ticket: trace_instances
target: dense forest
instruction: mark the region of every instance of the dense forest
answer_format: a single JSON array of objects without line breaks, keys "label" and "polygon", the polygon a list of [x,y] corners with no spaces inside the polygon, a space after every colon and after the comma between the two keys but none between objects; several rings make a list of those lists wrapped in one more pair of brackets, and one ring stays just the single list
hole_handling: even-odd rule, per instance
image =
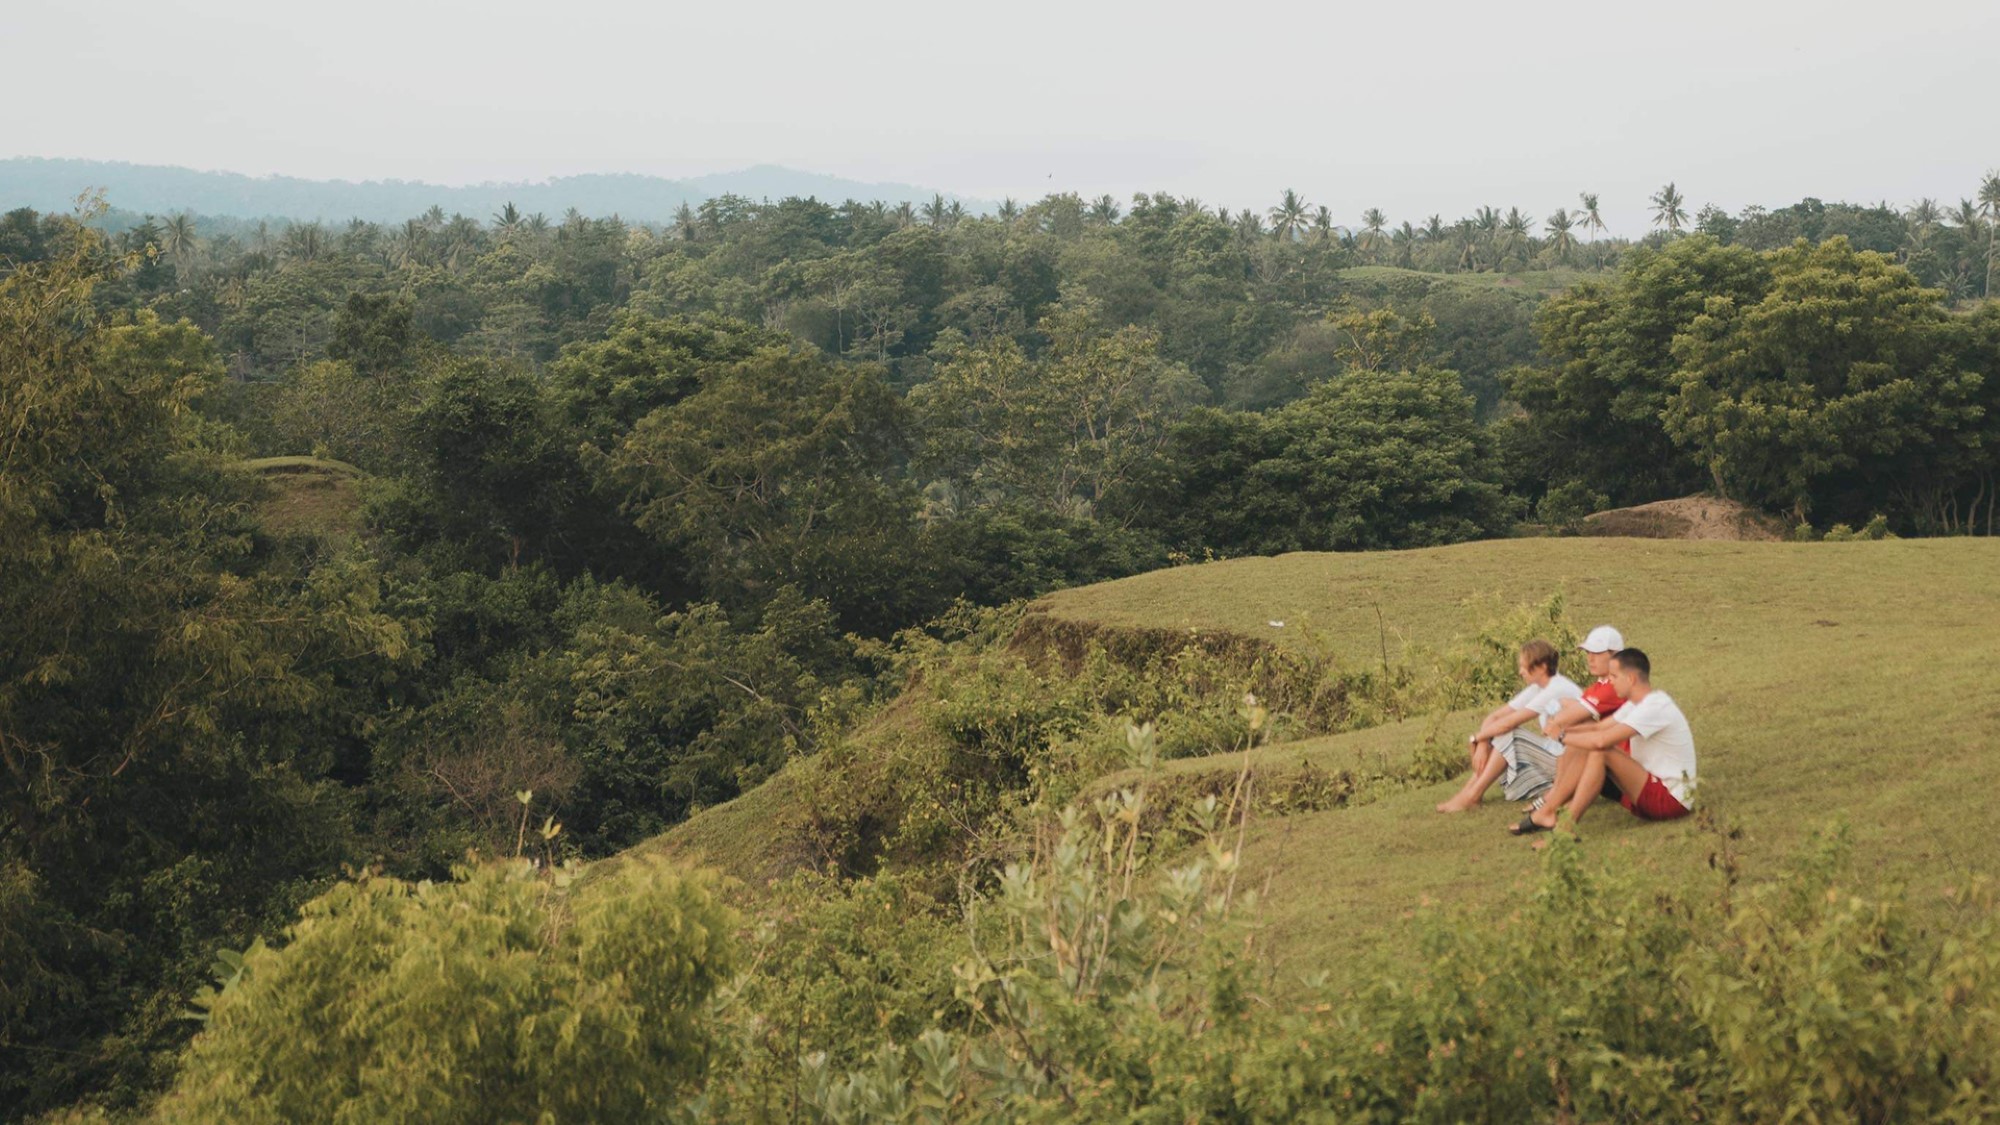
[{"label": "dense forest", "polygon": [[[40,1113],[89,1097],[133,1107],[172,1083],[218,954],[273,937],[312,899],[325,933],[401,907],[390,878],[445,879],[467,853],[594,858],[626,848],[818,751],[980,613],[1055,589],[1195,560],[1288,551],[1398,548],[1572,530],[1591,511],[1708,491],[1768,511],[1806,539],[1873,523],[1876,535],[1993,535],[2000,484],[2000,175],[1958,207],[1820,203],[1693,214],[1673,184],[1654,197],[1655,230],[1640,239],[1609,238],[1591,195],[1538,220],[1517,208],[1396,222],[1371,209],[1352,227],[1292,193],[1262,214],[1160,195],[965,208],[717,197],[660,226],[576,214],[419,215],[396,227],[13,211],[0,218],[0,609],[10,634],[0,670],[0,1104]],[[451,887],[532,926],[537,884],[488,872]],[[656,918],[581,915],[574,940],[644,953]],[[673,986],[690,1004],[720,984],[724,966],[695,958]],[[647,1056],[671,1084],[699,1068],[666,1044]],[[896,916],[895,890],[875,887],[840,908]],[[672,884],[691,916],[722,909],[703,883]],[[650,886],[675,877],[639,864],[616,877]]]}]

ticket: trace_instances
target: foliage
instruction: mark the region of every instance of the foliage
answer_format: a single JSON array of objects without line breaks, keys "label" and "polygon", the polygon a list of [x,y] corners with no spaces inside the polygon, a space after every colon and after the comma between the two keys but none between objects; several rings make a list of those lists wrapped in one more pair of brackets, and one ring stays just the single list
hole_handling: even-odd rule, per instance
[{"label": "foliage", "polygon": [[1952,344],[1959,327],[1911,274],[1878,255],[1856,251],[1844,238],[1814,246],[1801,242],[1769,256],[1770,286],[1763,294],[1713,295],[1673,346],[1681,383],[1663,413],[1668,433],[1692,452],[1724,493],[1803,516],[1816,509],[1848,516],[1860,515],[1855,506],[1881,501],[1901,482],[1950,475],[1961,434],[1977,426],[1999,398],[2000,358],[1962,356]]},{"label": "foliage", "polygon": [[1174,430],[1156,466],[1123,498],[1134,519],[1183,551],[1264,554],[1290,550],[1374,549],[1442,544],[1490,534],[1505,524],[1510,507],[1494,476],[1469,399],[1452,373],[1432,369],[1374,370],[1358,367],[1313,389],[1305,398],[1262,417],[1201,412]]},{"label": "foliage", "polygon": [[1657,249],[1642,248],[1630,254],[1615,280],[1588,282],[1544,304],[1535,320],[1548,366],[1517,368],[1506,377],[1507,394],[1527,411],[1535,462],[1523,467],[1522,492],[1570,480],[1587,481],[1619,506],[1684,495],[1701,482],[1694,462],[1673,444],[1660,419],[1674,390],[1672,344],[1716,300],[1752,303],[1766,292],[1770,267],[1754,252],[1721,244],[1698,234]]},{"label": "foliage", "polygon": [[232,980],[204,1001],[204,1029],[190,1048],[184,1072],[153,1116],[160,1121],[355,1121],[634,1120],[663,1114],[704,1073],[710,1050],[703,1003],[734,969],[733,913],[723,905],[714,879],[657,861],[634,861],[581,888],[565,873],[539,875],[522,860],[467,870],[451,883],[410,885],[377,875],[344,883],[308,905],[281,948],[253,944]]},{"label": "foliage", "polygon": [[173,1003],[218,939],[245,941],[350,852],[350,809],[331,777],[353,764],[350,751],[366,720],[356,712],[377,678],[411,662],[418,629],[384,611],[379,572],[359,558],[306,569],[259,565],[248,475],[230,470],[216,449],[219,437],[190,408],[217,372],[213,351],[198,331],[145,314],[113,327],[95,318],[89,297],[107,269],[90,234],[71,228],[63,254],[0,279],[0,425],[11,437],[0,450],[0,608],[11,638],[0,658],[0,862],[7,891],[0,903],[0,934],[11,951],[0,985],[6,1016],[0,1030],[0,1096],[32,1110],[94,1086],[126,1099],[152,1082],[177,1041]]},{"label": "foliage", "polygon": [[1107,798],[1099,830],[1069,817],[1060,840],[1032,866],[1011,871],[989,906],[1008,920],[1005,943],[958,969],[961,990],[980,1017],[970,1030],[933,1028],[844,1071],[809,1064],[805,1075],[816,1120],[1235,1120],[1630,1120],[1676,1118],[1977,1121],[1994,1113],[1993,1070],[2000,1031],[2000,940],[1984,890],[1972,891],[1955,935],[1920,934],[1894,902],[1857,893],[1837,852],[1806,852],[1790,880],[1744,894],[1727,874],[1710,885],[1660,895],[1586,857],[1581,845],[1561,835],[1545,853],[1540,889],[1510,918],[1428,911],[1416,927],[1431,970],[1375,969],[1347,988],[1309,982],[1304,996],[1276,1000],[1244,959],[1247,917],[1233,906],[1228,807],[1212,818],[1190,865],[1162,871],[1136,831],[1144,787]]}]

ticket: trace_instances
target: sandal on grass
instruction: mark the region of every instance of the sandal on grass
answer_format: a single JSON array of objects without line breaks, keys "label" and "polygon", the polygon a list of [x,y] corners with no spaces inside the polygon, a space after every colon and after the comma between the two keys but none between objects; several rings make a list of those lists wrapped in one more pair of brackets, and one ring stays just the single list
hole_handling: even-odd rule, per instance
[{"label": "sandal on grass", "polygon": [[1550,831],[1550,828],[1534,821],[1531,814],[1523,817],[1519,822],[1508,829],[1509,833],[1516,836],[1521,836]]}]

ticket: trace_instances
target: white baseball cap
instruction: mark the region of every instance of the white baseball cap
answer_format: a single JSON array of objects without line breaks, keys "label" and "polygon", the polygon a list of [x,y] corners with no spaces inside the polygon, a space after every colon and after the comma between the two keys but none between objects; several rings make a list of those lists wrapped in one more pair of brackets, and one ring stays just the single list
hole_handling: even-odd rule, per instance
[{"label": "white baseball cap", "polygon": [[1626,647],[1621,633],[1616,629],[1608,625],[1601,625],[1592,629],[1580,646],[1586,652],[1598,653],[1619,651]]}]

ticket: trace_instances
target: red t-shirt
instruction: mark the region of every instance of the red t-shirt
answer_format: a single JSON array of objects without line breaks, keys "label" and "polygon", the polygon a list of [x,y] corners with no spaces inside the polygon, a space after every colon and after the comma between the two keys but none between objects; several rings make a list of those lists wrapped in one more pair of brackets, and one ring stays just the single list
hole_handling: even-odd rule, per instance
[{"label": "red t-shirt", "polygon": [[[1613,715],[1625,701],[1618,694],[1610,680],[1598,680],[1584,690],[1581,701],[1592,714],[1601,719]],[[1629,740],[1619,744],[1618,749],[1628,754],[1631,752]]]}]

